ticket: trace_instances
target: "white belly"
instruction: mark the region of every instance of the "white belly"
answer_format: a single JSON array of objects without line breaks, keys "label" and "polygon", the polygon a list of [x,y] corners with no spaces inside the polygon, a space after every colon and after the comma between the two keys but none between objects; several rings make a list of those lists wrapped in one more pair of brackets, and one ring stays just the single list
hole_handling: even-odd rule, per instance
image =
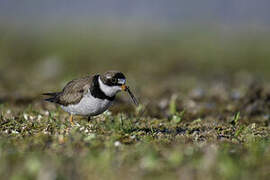
[{"label": "white belly", "polygon": [[61,106],[63,110],[71,114],[77,115],[94,116],[102,113],[108,109],[111,105],[112,103],[113,102],[105,99],[104,100],[96,98],[95,98],[89,93],[84,96],[78,104],[76,104],[65,106]]}]

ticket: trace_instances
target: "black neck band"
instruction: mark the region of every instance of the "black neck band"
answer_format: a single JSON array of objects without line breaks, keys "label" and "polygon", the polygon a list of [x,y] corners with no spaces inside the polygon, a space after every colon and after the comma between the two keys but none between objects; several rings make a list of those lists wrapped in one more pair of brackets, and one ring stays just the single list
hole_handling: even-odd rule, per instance
[{"label": "black neck band", "polygon": [[99,81],[98,82],[99,76],[100,75],[95,75],[93,78],[92,83],[90,89],[91,95],[96,98],[102,99],[106,99],[112,101],[115,99],[115,96],[113,96],[111,97],[106,95],[100,88]]}]

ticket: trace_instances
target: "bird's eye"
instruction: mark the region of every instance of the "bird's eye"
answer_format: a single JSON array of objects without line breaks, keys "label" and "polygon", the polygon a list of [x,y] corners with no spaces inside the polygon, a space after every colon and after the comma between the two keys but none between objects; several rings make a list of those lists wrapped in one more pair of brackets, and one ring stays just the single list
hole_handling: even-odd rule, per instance
[{"label": "bird's eye", "polygon": [[112,78],[111,81],[112,83],[116,83],[117,81],[117,79],[116,78]]}]

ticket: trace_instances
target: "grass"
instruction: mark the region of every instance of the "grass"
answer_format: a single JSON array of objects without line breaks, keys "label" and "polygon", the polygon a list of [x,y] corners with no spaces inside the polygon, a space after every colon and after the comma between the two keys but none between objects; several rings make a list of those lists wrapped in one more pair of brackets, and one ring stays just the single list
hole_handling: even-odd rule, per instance
[{"label": "grass", "polygon": [[[259,126],[254,123],[247,125],[236,123],[232,124],[213,122],[202,119],[186,122],[164,119],[158,119],[147,117],[128,116],[122,113],[114,115],[108,112],[93,119],[89,122],[85,119],[76,118],[76,126],[71,127],[68,121],[68,116],[58,109],[51,112],[40,110],[36,111],[31,108],[23,112],[15,113],[7,106],[3,106],[1,116],[1,125],[0,152],[1,156],[0,173],[4,179],[34,179],[38,178],[61,179],[85,178],[90,179],[125,179],[128,175],[133,179],[193,178],[198,179],[202,176],[206,179],[252,179],[256,178],[265,179],[269,176],[270,156],[269,127]],[[236,121],[237,115],[232,119]]]},{"label": "grass", "polygon": [[[68,33],[57,33],[50,36],[13,34],[2,35],[0,49],[0,70],[0,176],[4,179],[122,179],[135,179],[268,179],[270,170],[270,114],[268,72],[270,55],[265,46],[270,41],[263,35],[230,35],[222,36],[217,33],[201,33],[190,31],[188,32],[171,32],[171,34],[149,34],[133,37],[123,34],[127,39],[118,39],[119,34],[102,37],[103,31],[96,34],[82,34],[71,39]],[[120,69],[128,75],[128,82],[142,104],[137,108],[133,107],[127,95],[119,95],[115,105],[107,112],[88,121],[83,117],[75,117],[76,126],[72,127],[68,120],[68,115],[55,105],[44,102],[39,94],[43,92],[58,90],[68,81],[90,72],[102,72],[109,69]]]}]

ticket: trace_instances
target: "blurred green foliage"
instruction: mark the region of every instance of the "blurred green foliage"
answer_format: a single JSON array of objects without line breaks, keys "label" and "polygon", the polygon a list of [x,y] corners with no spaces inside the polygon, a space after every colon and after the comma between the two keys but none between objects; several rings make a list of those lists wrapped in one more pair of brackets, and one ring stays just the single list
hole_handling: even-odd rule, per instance
[{"label": "blurred green foliage", "polygon": [[[24,89],[28,88],[33,90],[30,94],[38,91],[37,87],[42,83],[48,86],[59,84],[57,88],[62,86],[59,82],[67,81],[75,77],[79,77],[89,73],[98,73],[113,69],[121,70],[127,74],[131,83],[136,87],[146,86],[149,84],[166,84],[175,87],[177,81],[185,81],[185,84],[191,84],[190,78],[193,76],[201,78],[230,77],[234,74],[244,72],[256,74],[258,77],[268,79],[270,64],[270,53],[268,49],[270,41],[268,32],[261,32],[244,30],[235,32],[214,29],[204,29],[196,27],[179,29],[166,29],[155,31],[150,29],[142,31],[120,29],[121,27],[113,29],[101,30],[93,26],[90,32],[83,31],[65,28],[54,30],[50,29],[39,32],[10,31],[3,28],[0,37],[0,63],[1,81],[5,89],[14,92],[16,88]],[[184,79],[186,75],[190,76],[188,80]]]}]

